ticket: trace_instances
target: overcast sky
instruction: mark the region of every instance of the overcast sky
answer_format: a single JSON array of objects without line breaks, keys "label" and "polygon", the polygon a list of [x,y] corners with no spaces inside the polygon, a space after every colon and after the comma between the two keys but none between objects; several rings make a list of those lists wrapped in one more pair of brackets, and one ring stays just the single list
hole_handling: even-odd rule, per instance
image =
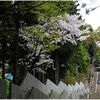
[{"label": "overcast sky", "polygon": [[[93,8],[99,6],[100,6],[100,0],[84,0],[79,0],[79,3],[82,4],[83,2],[87,4],[87,7],[81,9],[81,12],[80,12],[82,15],[84,20],[85,18],[86,22],[86,23],[91,24],[93,28],[93,29],[97,29],[100,25],[100,7],[99,7],[93,11],[91,11],[89,15],[86,15],[85,13],[85,9],[87,8],[91,8],[89,7]],[[90,1],[91,1],[93,2],[91,3]]]}]

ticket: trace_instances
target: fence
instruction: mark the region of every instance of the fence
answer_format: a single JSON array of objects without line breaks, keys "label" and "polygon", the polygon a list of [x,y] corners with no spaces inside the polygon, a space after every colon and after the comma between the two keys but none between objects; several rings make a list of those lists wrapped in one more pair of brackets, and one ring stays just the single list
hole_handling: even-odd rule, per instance
[{"label": "fence", "polygon": [[[78,83],[76,81],[75,85],[71,85],[69,84],[67,85],[61,81],[60,81],[58,85],[56,85],[48,79],[47,80],[45,84],[44,84],[37,79],[32,75],[29,73],[28,72],[22,83],[20,86],[13,84],[11,84],[11,99],[50,99],[48,98],[53,99],[74,99],[87,98],[87,96],[90,92],[89,87],[85,87],[83,83],[82,82]],[[5,91],[6,93],[6,84],[4,80],[0,80],[0,86],[1,88],[2,86],[2,90],[0,87],[0,95],[1,97],[0,98],[6,98]],[[3,95],[2,97],[1,94]]]}]

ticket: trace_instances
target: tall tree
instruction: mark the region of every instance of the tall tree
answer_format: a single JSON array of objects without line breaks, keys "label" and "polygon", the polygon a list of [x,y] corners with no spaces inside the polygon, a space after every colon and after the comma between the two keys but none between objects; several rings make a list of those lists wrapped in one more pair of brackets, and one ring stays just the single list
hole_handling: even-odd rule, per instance
[{"label": "tall tree", "polygon": [[[2,2],[1,0],[0,4],[1,2],[0,16],[0,20],[1,24],[0,22],[1,31],[3,32],[5,29],[7,32],[7,34],[15,34],[15,36],[13,37],[17,37],[16,38],[12,38],[12,41],[14,41],[16,45],[15,46],[14,48],[17,48],[13,50],[16,50],[14,51],[13,51],[15,55],[14,56],[14,60],[13,71],[15,71],[14,74],[14,83],[16,83],[16,76],[17,66],[18,52],[17,54],[18,50],[18,37],[19,29],[26,25],[29,26],[34,24],[38,24],[39,21],[41,21],[41,24],[44,20],[48,20],[49,22],[50,17],[54,17],[59,15],[62,14],[63,14],[67,11],[70,11],[68,10],[72,8],[70,7],[74,5],[74,2],[70,1],[66,2],[58,2],[52,1],[48,2],[44,1],[34,2],[35,1],[28,2],[27,0],[27,4],[25,1],[17,1],[11,2],[13,1]],[[2,26],[2,22],[4,22],[4,26]],[[74,11],[71,12],[74,13]],[[12,37],[12,36],[8,35],[11,37]],[[74,7],[76,7],[75,5]]]}]

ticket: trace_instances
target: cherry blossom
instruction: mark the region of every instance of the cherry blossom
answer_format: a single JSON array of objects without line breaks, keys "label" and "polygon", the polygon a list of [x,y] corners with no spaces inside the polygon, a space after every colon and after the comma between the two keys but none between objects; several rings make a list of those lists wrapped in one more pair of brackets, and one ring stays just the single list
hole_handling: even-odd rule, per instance
[{"label": "cherry blossom", "polygon": [[[75,41],[80,40],[81,41],[87,39],[85,38],[89,37],[89,35],[87,36],[81,36],[84,34],[89,32],[88,29],[88,28],[84,30],[80,30],[80,28],[81,26],[87,24],[83,21],[85,20],[79,19],[79,16],[77,15],[70,15],[66,14],[63,16],[59,16],[60,18],[60,20],[53,20],[55,19],[51,20],[51,22],[49,23],[45,23],[44,27],[46,30],[47,31],[50,33],[56,33],[61,34],[61,37],[56,39],[55,42],[55,43],[60,42],[63,44],[67,42],[68,41],[69,41],[73,44],[77,44],[77,42]],[[51,27],[50,28],[50,23],[52,22],[53,23]]]},{"label": "cherry blossom", "polygon": [[[46,36],[51,37],[51,34],[56,34],[60,35],[59,37],[55,38],[54,37],[51,41],[50,39],[51,43],[58,45],[57,44],[58,42],[62,43],[62,45],[63,45],[69,41],[70,42],[74,45],[75,44],[76,46],[77,42],[78,41],[82,41],[89,37],[89,35],[85,34],[89,32],[88,29],[88,28],[84,30],[80,30],[80,28],[81,26],[87,24],[84,22],[85,21],[81,19],[80,20],[78,15],[70,15],[66,14],[62,16],[58,16],[59,18],[59,20],[58,20],[55,18],[51,18],[51,20],[35,26],[32,26],[33,30],[30,32],[34,32],[31,33],[22,29],[21,32],[20,36],[24,36],[22,37],[28,41],[27,46],[32,52],[32,53],[26,57],[29,58],[31,57],[34,59],[36,58],[32,57],[32,56],[34,51],[36,55],[38,55],[41,48],[45,47],[44,46],[43,44],[38,44],[38,45],[35,43],[37,43],[35,39],[36,38],[37,38],[33,33],[35,33],[39,34],[37,33],[41,32],[45,34],[38,38],[40,40],[37,41],[43,42],[44,35]],[[47,67],[51,65],[49,64],[53,64],[53,60],[51,59],[49,53],[48,55],[44,52],[46,51],[42,51],[40,55],[39,62],[36,63],[36,67],[37,66],[47,63],[48,65]],[[32,27],[27,27],[26,30],[30,28]],[[36,48],[35,48],[36,44],[37,46]]]}]

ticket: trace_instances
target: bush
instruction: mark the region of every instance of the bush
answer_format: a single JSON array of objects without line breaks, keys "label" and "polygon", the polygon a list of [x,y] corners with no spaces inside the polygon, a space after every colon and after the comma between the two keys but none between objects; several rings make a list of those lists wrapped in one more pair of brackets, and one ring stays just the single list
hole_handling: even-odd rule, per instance
[{"label": "bush", "polygon": [[65,78],[66,82],[65,80],[66,84],[75,84],[76,80],[76,77],[75,76],[70,74],[70,73],[67,72]]}]

